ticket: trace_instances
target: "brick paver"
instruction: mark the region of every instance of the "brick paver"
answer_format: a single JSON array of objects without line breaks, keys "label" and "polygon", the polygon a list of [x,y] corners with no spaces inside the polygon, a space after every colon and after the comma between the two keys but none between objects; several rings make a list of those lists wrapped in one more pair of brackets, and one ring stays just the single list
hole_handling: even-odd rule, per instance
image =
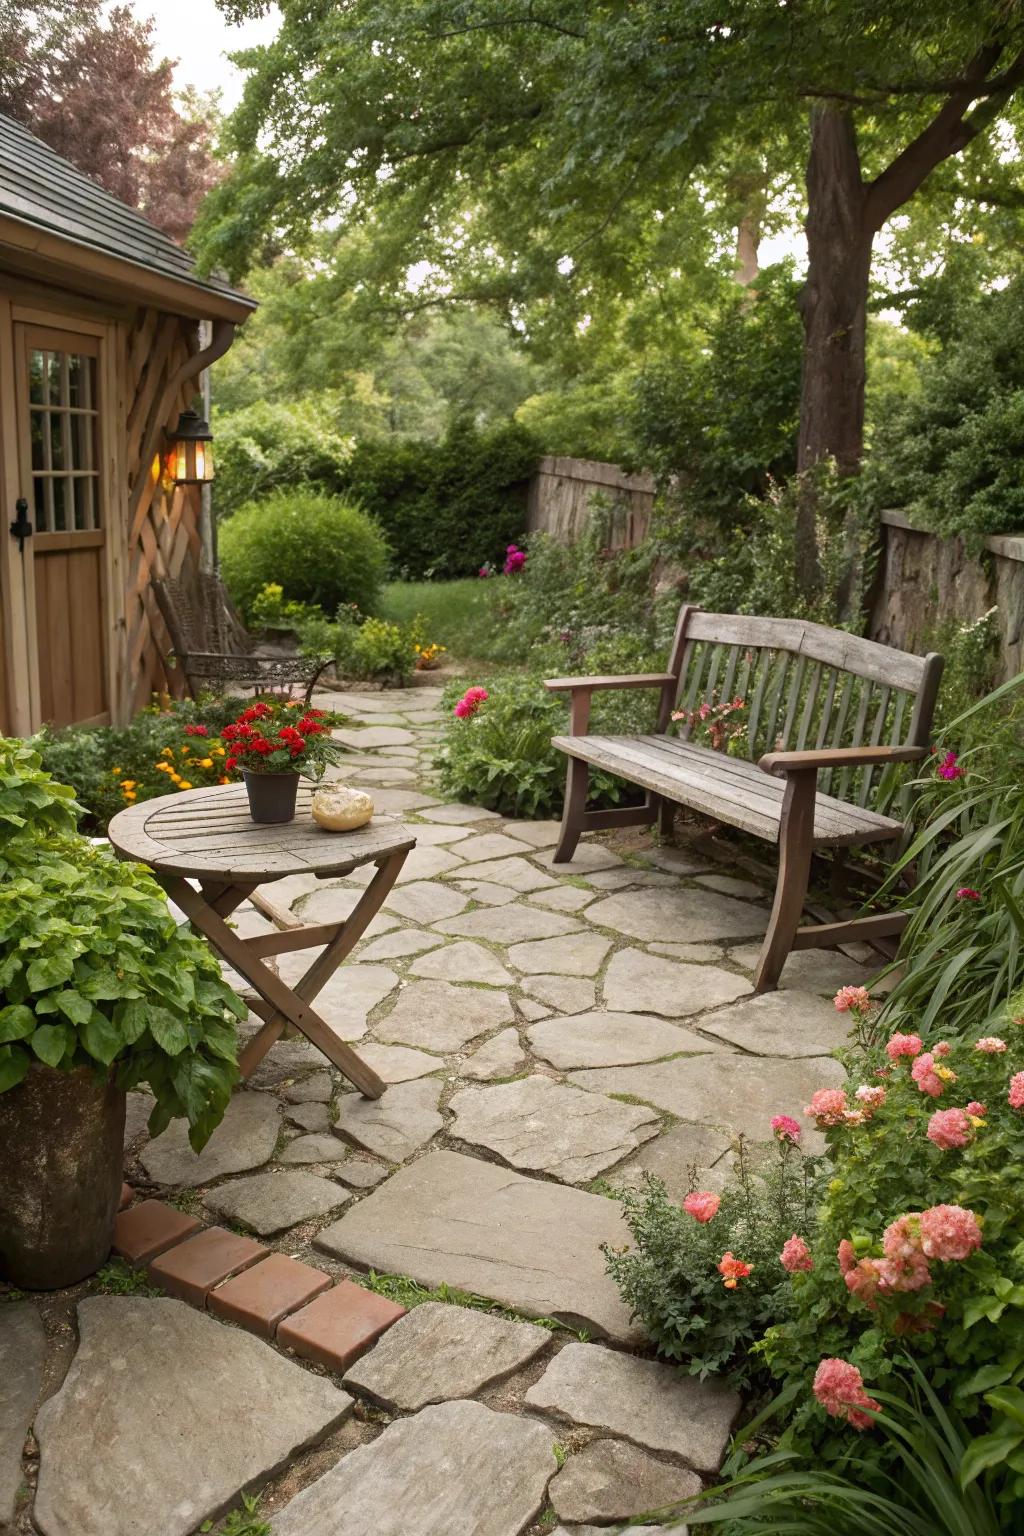
[{"label": "brick paver", "polygon": [[343,1371],[406,1313],[406,1309],[349,1281],[343,1281],[282,1321],[277,1332],[277,1342],[296,1353],[333,1371]]},{"label": "brick paver", "polygon": [[210,1291],[207,1297],[207,1306],[209,1310],[267,1338],[272,1338],[280,1322],[290,1313],[303,1306],[332,1285],[331,1278],[326,1273],[279,1253],[271,1253],[269,1257]]},{"label": "brick paver", "polygon": [[149,1265],[149,1277],[167,1293],[200,1308],[205,1307],[210,1290],[265,1258],[270,1251],[254,1240],[219,1227],[211,1227],[202,1231],[160,1255]]},{"label": "brick paver", "polygon": [[201,1224],[195,1217],[187,1215],[160,1201],[149,1199],[118,1213],[115,1224],[113,1251],[134,1265],[141,1266],[198,1230]]}]

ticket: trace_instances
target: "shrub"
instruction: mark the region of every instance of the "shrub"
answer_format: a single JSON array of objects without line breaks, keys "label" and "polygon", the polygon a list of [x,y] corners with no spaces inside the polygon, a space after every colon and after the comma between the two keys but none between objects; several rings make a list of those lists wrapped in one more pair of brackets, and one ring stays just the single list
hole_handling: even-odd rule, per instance
[{"label": "shrub", "polygon": [[[566,766],[565,756],[550,745],[552,737],[567,730],[565,697],[546,692],[540,677],[513,673],[487,678],[486,698],[476,709],[461,717],[454,713],[463,685],[451,684],[443,697],[449,711],[444,736],[436,758],[442,791],[457,799],[470,801],[507,816],[540,817],[561,815]],[[632,693],[624,690],[595,696],[592,718],[595,730],[627,732],[651,729],[658,698],[648,690]],[[591,770],[589,807],[611,806],[638,792],[613,775]],[[630,671],[650,670],[650,664],[625,667]],[[595,648],[590,657],[600,660],[601,652]]]},{"label": "shrub", "polygon": [[[792,1283],[779,1257],[794,1234],[804,1238],[812,1231],[816,1181],[814,1165],[792,1141],[779,1139],[773,1159],[755,1172],[741,1138],[736,1171],[720,1195],[689,1196],[683,1207],[670,1200],[662,1180],[646,1174],[643,1191],[620,1194],[634,1248],[621,1251],[605,1249],[607,1267],[633,1317],[643,1325],[659,1354],[701,1377],[728,1371],[740,1382],[747,1381],[759,1368],[749,1352],[768,1326],[792,1311]],[[731,1273],[730,1260],[739,1261],[739,1272]]]},{"label": "shrub", "polygon": [[865,470],[865,488],[875,509],[904,508],[915,523],[942,533],[963,535],[976,550],[986,534],[1008,532],[1024,527],[1024,487],[1019,470],[1024,446],[1024,280],[1018,277],[1004,289],[979,295],[974,291],[955,305],[940,351],[923,361],[920,372],[921,388],[877,426]]},{"label": "shrub", "polygon": [[262,498],[279,489],[308,485],[336,494],[343,484],[345,466],[352,450],[352,441],[329,424],[339,415],[340,400],[328,392],[287,403],[259,401],[234,411],[214,411],[216,466],[213,499],[217,518],[225,520],[251,500]]},{"label": "shrub", "polygon": [[413,671],[415,660],[415,643],[409,630],[381,619],[367,618],[362,624],[347,632],[348,642],[340,657],[340,663],[345,670],[360,678],[376,679],[390,685],[401,685]]},{"label": "shrub", "polygon": [[344,499],[301,488],[293,491],[278,490],[263,500],[246,504],[219,531],[219,549],[224,580],[232,597],[246,615],[267,583],[279,583],[290,601],[317,605],[330,613],[343,603],[354,603],[364,612],[374,611],[387,567],[387,546],[378,525],[357,506]]},{"label": "shrub", "polygon": [[223,980],[215,957],[185,926],[179,929],[161,890],[143,867],[117,860],[108,849],[97,848],[74,830],[76,808],[68,788],[53,782],[36,755],[21,742],[0,740],[0,1000],[0,1092],[19,1083],[35,1059],[61,1071],[89,1065],[99,1073],[113,1071],[122,1089],[147,1082],[156,1100],[149,1126],[155,1136],[177,1115],[189,1119],[191,1144],[199,1151],[221,1118],[238,1076],[233,1015],[244,1019],[247,1009]]},{"label": "shrub", "polygon": [[533,471],[538,452],[534,438],[515,422],[479,431],[465,421],[453,426],[441,442],[400,439],[367,440],[359,443],[345,469],[344,483],[348,492],[377,519],[395,550],[402,573],[413,578],[474,576],[484,560],[496,560],[511,540],[519,535],[525,520],[525,483]]},{"label": "shrub", "polygon": [[1005,1024],[1001,1038],[928,1043],[908,1032],[850,1057],[851,1077],[845,1090],[828,1090],[811,1100],[829,1144],[833,1170],[810,1242],[814,1269],[792,1275],[794,1314],[770,1328],[758,1352],[795,1396],[795,1413],[783,1442],[829,1459],[847,1456],[856,1432],[870,1430],[812,1391],[812,1379],[824,1358],[844,1361],[861,1371],[868,1394],[890,1383],[904,1353],[918,1360],[938,1393],[953,1401],[977,1436],[964,1477],[998,1465],[1007,1496],[1024,1497],[1024,1471],[1018,1470],[1024,1435],[1020,1414],[1024,1360],[1024,1195],[1018,1171],[1024,1133],[1024,1023]]}]

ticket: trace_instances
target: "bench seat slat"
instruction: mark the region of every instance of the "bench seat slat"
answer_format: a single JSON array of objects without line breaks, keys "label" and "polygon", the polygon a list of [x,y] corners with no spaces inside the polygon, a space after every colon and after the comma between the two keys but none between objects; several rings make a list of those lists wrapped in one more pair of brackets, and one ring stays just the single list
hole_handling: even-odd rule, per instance
[{"label": "bench seat slat", "polygon": [[[627,737],[582,735],[554,737],[553,746],[569,755],[627,779],[662,796],[770,842],[778,840],[785,783],[763,772],[755,764],[675,738],[660,736]],[[819,793],[816,798],[814,846],[848,846],[896,840],[903,832],[903,823]]]}]

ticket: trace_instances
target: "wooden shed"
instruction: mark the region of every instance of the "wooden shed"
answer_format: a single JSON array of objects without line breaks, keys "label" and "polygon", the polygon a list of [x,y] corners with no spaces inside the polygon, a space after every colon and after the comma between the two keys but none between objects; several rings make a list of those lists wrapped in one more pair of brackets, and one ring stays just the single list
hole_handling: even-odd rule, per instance
[{"label": "wooden shed", "polygon": [[255,304],[222,282],[197,277],[191,257],[135,211],[104,191],[22,127],[0,115],[0,472],[4,514],[0,537],[0,620],[4,645],[0,675],[0,731],[24,736],[45,723],[124,723],[160,689],[180,695],[184,686],[150,583],[155,576],[190,577],[202,570],[201,487],[170,483],[162,465],[167,433],[198,392],[201,371],[224,352]]}]

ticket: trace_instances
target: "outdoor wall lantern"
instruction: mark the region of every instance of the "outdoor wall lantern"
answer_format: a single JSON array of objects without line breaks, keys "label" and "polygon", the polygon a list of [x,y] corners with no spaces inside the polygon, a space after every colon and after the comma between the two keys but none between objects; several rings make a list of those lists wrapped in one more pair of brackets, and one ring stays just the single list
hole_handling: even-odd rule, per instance
[{"label": "outdoor wall lantern", "polygon": [[174,433],[168,434],[169,445],[165,460],[167,480],[178,485],[201,485],[214,479],[212,444],[213,436],[207,421],[195,410],[189,409],[180,413]]}]

